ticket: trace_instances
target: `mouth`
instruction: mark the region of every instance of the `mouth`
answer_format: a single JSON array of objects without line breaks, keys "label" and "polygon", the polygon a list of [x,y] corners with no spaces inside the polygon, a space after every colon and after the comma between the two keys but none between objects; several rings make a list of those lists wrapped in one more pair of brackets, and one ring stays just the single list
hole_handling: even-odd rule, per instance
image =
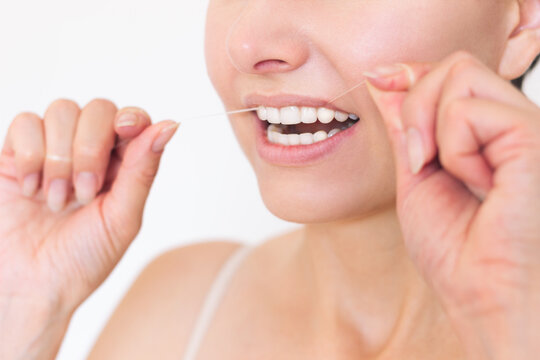
[{"label": "mouth", "polygon": [[347,113],[324,107],[292,106],[286,106],[280,108],[260,105],[256,111],[257,117],[261,120],[266,131],[266,137],[270,143],[279,144],[284,146],[311,145],[318,142],[324,141],[351,127],[359,121],[359,116],[352,113]]},{"label": "mouth", "polygon": [[258,109],[250,114],[256,123],[255,130],[255,144],[257,152],[261,159],[270,164],[289,167],[296,167],[311,166],[323,162],[327,159],[339,160],[342,154],[347,153],[347,149],[355,148],[356,141],[352,140],[362,138],[354,134],[361,134],[362,122],[360,117],[352,111],[337,107],[326,99],[284,93],[267,96],[255,93],[244,97],[243,106]]}]

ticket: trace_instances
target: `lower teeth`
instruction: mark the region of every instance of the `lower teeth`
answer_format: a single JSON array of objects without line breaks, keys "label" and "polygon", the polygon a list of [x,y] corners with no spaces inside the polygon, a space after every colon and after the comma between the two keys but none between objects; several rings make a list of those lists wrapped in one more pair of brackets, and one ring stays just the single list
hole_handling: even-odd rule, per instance
[{"label": "lower teeth", "polygon": [[309,145],[318,142],[323,141],[335,135],[341,131],[347,129],[355,123],[351,123],[349,124],[343,124],[342,128],[334,128],[328,132],[321,130],[315,133],[287,134],[283,134],[283,128],[279,127],[278,125],[270,124],[267,129],[267,137],[269,142],[283,145],[287,146],[294,145]]}]

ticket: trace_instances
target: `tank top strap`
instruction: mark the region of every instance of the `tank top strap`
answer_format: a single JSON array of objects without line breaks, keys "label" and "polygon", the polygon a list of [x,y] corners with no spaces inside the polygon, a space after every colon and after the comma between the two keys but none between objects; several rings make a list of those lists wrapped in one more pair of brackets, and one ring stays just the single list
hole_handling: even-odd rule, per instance
[{"label": "tank top strap", "polygon": [[234,251],[224,264],[215,278],[206,297],[199,314],[187,345],[183,360],[195,360],[198,351],[208,327],[217,308],[229,282],[232,277],[244,258],[254,246],[245,244]]}]

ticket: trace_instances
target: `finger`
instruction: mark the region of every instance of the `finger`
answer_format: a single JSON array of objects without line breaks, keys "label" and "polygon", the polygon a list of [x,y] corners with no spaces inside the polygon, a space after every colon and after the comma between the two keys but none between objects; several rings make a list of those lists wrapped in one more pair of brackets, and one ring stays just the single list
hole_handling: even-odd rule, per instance
[{"label": "finger", "polygon": [[16,175],[22,190],[23,195],[29,197],[33,196],[38,188],[45,155],[45,151],[44,128],[42,119],[36,114],[24,112],[16,116],[12,123],[8,134],[9,140],[9,146],[15,157]]},{"label": "finger", "polygon": [[50,105],[45,114],[44,119],[46,154],[44,166],[44,190],[47,196],[48,207],[54,212],[60,211],[64,206],[72,187],[72,150],[75,133],[80,112],[79,106],[74,101],[63,99],[55,101]]},{"label": "finger", "polygon": [[2,156],[12,157],[14,154],[13,146],[11,138],[12,138],[11,133],[11,129],[13,125],[13,120],[12,122],[8,129],[1,152]]},{"label": "finger", "polygon": [[420,144],[415,155],[411,159],[411,168],[414,173],[418,173],[424,164],[433,160],[437,153],[437,147],[435,135],[439,110],[442,110],[448,101],[457,97],[467,97],[472,96],[495,100],[521,107],[530,106],[524,99],[523,95],[509,83],[499,77],[477,59],[466,53],[460,52],[444,60],[439,66],[419,80],[411,89],[402,107],[402,119],[404,129],[415,137]]},{"label": "finger", "polygon": [[115,121],[115,126],[118,138],[111,156],[109,166],[106,177],[104,182],[103,191],[108,191],[117,175],[119,169],[130,141],[141,133],[146,128],[151,125],[151,119],[147,112],[142,109],[135,107],[125,107],[118,111]]},{"label": "finger", "polygon": [[146,111],[137,107],[124,107],[116,113],[115,124],[115,130],[118,135],[118,139],[120,144],[115,150],[120,160],[123,159],[125,151],[130,140],[136,137],[146,128],[151,124],[151,118]]},{"label": "finger", "polygon": [[[503,112],[514,118],[506,120],[513,124],[516,114],[533,109],[532,103],[517,89],[510,83],[501,79],[482,63],[473,59],[465,59],[459,61],[452,66],[445,78],[436,112],[435,137],[432,141],[430,134],[426,134],[425,142],[429,147],[431,142],[437,144],[443,166],[448,163],[450,159],[455,159],[454,155],[448,156],[449,152],[445,151],[443,157],[441,151],[442,143],[452,138],[445,133],[449,131],[457,131],[464,136],[461,142],[455,140],[447,145],[453,155],[458,151],[463,155],[468,154],[469,156],[461,158],[460,165],[472,170],[462,174],[461,180],[465,181],[467,185],[485,195],[492,185],[491,176],[494,166],[489,166],[479,152],[484,145],[478,142],[477,135],[470,131],[471,124],[467,122],[460,124],[450,124],[446,122],[461,121],[468,118],[463,111],[465,107],[482,104],[481,108],[488,114],[493,114],[493,109],[507,110],[509,106],[513,110]],[[481,102],[465,101],[469,99],[489,99],[490,101]],[[490,126],[494,118],[483,117]]]},{"label": "finger", "polygon": [[363,75],[377,88],[384,91],[407,91],[424,76],[434,69],[437,65],[437,63],[418,62],[409,62],[405,63],[399,63],[391,65],[384,65],[378,66],[372,71],[363,72]]},{"label": "finger", "polygon": [[82,204],[87,204],[91,202],[103,184],[111,153],[115,140],[116,135],[114,129],[114,120],[117,110],[116,106],[110,100],[100,99],[94,99],[85,106],[82,110],[78,121],[76,133],[73,145],[73,179],[77,200]]},{"label": "finger", "polygon": [[[540,144],[537,137],[540,132],[540,122],[537,114],[509,105],[497,101],[475,98],[461,98],[453,101],[446,106],[438,124],[437,142],[439,143],[440,160],[445,169],[461,180],[469,187],[478,190],[485,196],[494,185],[493,173],[497,170],[499,182],[503,180],[506,171],[505,166],[518,158],[535,158],[525,154],[531,150],[540,153]],[[515,179],[520,176],[520,172],[511,171],[510,174],[514,183],[519,180]],[[530,170],[524,176],[533,176]],[[540,174],[535,175],[540,179]]]},{"label": "finger", "polygon": [[149,192],[157,173],[164,146],[173,136],[178,126],[174,121],[164,121],[148,127],[137,137],[130,142],[126,150],[124,158],[120,165],[117,176],[112,185],[110,191],[105,194],[102,207],[108,230],[117,248],[124,250],[140,229],[144,207]]}]

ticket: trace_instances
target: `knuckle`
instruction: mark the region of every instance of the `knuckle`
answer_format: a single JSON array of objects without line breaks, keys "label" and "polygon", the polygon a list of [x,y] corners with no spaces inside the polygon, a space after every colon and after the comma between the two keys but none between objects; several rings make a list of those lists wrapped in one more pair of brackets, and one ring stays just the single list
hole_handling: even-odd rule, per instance
[{"label": "knuckle", "polygon": [[451,101],[447,104],[445,109],[443,113],[443,119],[454,119],[463,118],[467,115],[468,99],[463,98],[459,98]]},{"label": "knuckle", "polygon": [[13,124],[15,124],[24,123],[32,121],[41,121],[41,119],[37,114],[30,112],[21,112],[14,117]]},{"label": "knuckle", "polygon": [[147,112],[143,109],[138,107],[132,106],[127,106],[129,107],[124,107],[119,110],[119,112],[140,112],[145,113]]},{"label": "knuckle", "polygon": [[41,152],[34,150],[19,150],[16,155],[17,159],[25,163],[36,163],[43,162],[44,158],[44,154]]},{"label": "knuckle", "polygon": [[476,59],[473,54],[465,50],[460,49],[460,50],[455,51],[451,56],[450,59],[452,63],[458,62],[462,60],[468,60],[473,61]]},{"label": "knuckle", "polygon": [[116,112],[116,105],[111,101],[107,99],[103,98],[96,98],[94,99],[93,99],[85,105],[84,109],[93,108],[101,109],[106,110],[114,109]]},{"label": "knuckle", "polygon": [[153,167],[148,167],[138,172],[137,179],[142,185],[146,187],[150,187],[152,184],[157,174],[158,170],[157,168]]},{"label": "knuckle", "polygon": [[84,158],[94,160],[101,160],[108,157],[111,151],[102,146],[88,145],[78,145],[74,147],[74,156],[78,158]]},{"label": "knuckle", "polygon": [[40,117],[34,113],[28,112],[21,112],[14,117],[9,127],[8,131],[7,138],[12,139],[17,136],[26,132],[27,132],[29,127],[33,128],[36,126],[32,124],[38,124],[42,121]]},{"label": "knuckle", "polygon": [[515,135],[517,144],[521,144],[521,147],[525,150],[524,153],[529,154],[540,154],[540,131],[539,127],[533,124],[529,123],[522,123],[518,128]]},{"label": "knuckle", "polygon": [[43,169],[44,161],[44,155],[37,152],[22,152],[16,154],[17,170],[21,175],[26,175],[32,173],[41,173]]},{"label": "knuckle", "polygon": [[46,112],[49,113],[53,112],[54,113],[75,113],[79,112],[80,109],[77,103],[72,100],[69,99],[65,99],[61,98],[63,99],[58,99],[52,102],[49,106]]},{"label": "knuckle", "polygon": [[141,115],[142,115],[142,117],[146,119],[150,119],[150,115],[143,109],[138,107],[130,106],[118,110],[117,115],[124,113],[135,113]]},{"label": "knuckle", "polygon": [[473,58],[470,57],[466,58],[461,58],[456,61],[451,67],[449,71],[447,76],[451,81],[455,81],[468,76],[469,71],[474,68],[478,66],[478,61]]},{"label": "knuckle", "polygon": [[447,146],[446,146],[439,148],[439,161],[443,168],[447,169],[451,169],[454,168],[454,165],[457,159],[455,151]]}]

